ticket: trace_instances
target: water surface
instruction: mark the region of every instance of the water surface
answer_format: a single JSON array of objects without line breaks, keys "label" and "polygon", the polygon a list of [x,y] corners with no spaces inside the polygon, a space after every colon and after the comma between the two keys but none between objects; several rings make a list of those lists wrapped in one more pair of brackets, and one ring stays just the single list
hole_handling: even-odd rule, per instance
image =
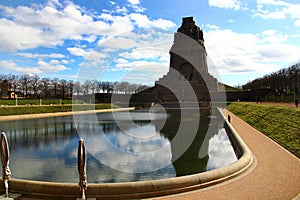
[{"label": "water surface", "polygon": [[[83,115],[75,119],[71,116],[7,122],[0,122],[0,130],[6,133],[10,147],[10,166],[13,178],[59,182],[78,182],[77,159],[77,148],[79,136],[84,139],[88,151],[87,160],[87,177],[89,183],[109,183],[131,181],[153,180],[187,175],[211,170],[225,166],[237,160],[226,133],[223,127],[223,122],[216,116],[212,116],[210,111],[200,111],[201,121],[194,118],[193,112],[189,112],[189,116],[182,119],[180,110],[168,110],[168,114],[162,113],[132,112],[129,119],[127,113],[119,113],[115,116],[111,113],[101,113],[96,116],[88,115]],[[189,127],[195,127],[195,123],[198,128],[195,132]],[[183,126],[183,131],[179,133],[179,131]]]}]

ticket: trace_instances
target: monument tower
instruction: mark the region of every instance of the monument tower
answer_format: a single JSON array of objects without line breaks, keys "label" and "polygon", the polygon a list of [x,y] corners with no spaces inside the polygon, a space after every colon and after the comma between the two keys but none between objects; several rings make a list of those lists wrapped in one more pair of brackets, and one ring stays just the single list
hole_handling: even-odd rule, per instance
[{"label": "monument tower", "polygon": [[161,104],[165,106],[176,107],[180,104],[187,104],[190,102],[198,102],[201,107],[210,105],[211,99],[211,94],[218,92],[218,83],[217,79],[210,75],[208,71],[207,61],[206,59],[207,55],[204,43],[203,31],[197,26],[193,18],[194,17],[187,17],[182,19],[182,25],[178,29],[174,36],[174,40],[173,45],[170,51],[170,67],[169,72],[157,81],[155,83],[154,87],[147,91],[147,90],[136,95],[132,100],[137,102],[148,101]]}]

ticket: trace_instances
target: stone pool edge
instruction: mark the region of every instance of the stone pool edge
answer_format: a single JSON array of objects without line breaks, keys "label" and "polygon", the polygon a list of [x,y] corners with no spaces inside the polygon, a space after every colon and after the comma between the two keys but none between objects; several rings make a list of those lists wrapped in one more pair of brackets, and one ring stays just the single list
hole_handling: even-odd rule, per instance
[{"label": "stone pool edge", "polygon": [[44,118],[55,117],[64,116],[79,115],[90,114],[108,112],[118,112],[135,110],[135,107],[131,107],[127,108],[121,108],[103,109],[95,110],[79,111],[63,112],[47,113],[33,114],[15,115],[4,116],[0,116],[0,121],[9,121],[18,120],[35,119]]},{"label": "stone pool edge", "polygon": [[[88,184],[87,197],[91,197],[99,199],[134,199],[147,198],[168,195],[190,191],[215,185],[241,175],[249,169],[253,162],[253,155],[252,153],[228,121],[224,116],[220,109],[218,109],[225,120],[225,127],[235,148],[242,154],[239,160],[229,165],[222,168],[197,174],[185,176],[159,180],[135,182],[113,183]],[[80,196],[80,192],[78,184],[74,183],[59,183],[34,181],[15,179],[10,179],[9,184],[10,192],[20,193],[26,196],[45,198],[73,199]],[[1,191],[3,188],[3,182],[1,179],[0,183]]]}]

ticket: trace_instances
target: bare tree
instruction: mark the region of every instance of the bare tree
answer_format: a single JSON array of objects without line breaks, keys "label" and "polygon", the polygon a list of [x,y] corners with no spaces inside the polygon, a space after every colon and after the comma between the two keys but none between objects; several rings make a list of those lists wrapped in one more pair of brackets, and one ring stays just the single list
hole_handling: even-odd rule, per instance
[{"label": "bare tree", "polygon": [[90,83],[90,93],[94,94],[94,92],[95,94],[98,87],[98,81],[96,80],[91,80]]},{"label": "bare tree", "polygon": [[67,84],[69,97],[72,97],[74,88],[74,84],[73,80],[69,80]]},{"label": "bare tree", "polygon": [[30,88],[32,88],[34,95],[33,97],[36,98],[40,98],[40,79],[36,74],[35,76],[31,76],[30,81]]},{"label": "bare tree", "polygon": [[56,78],[51,81],[51,85],[53,90],[53,97],[57,98],[58,96],[59,83],[59,79],[57,78]]},{"label": "bare tree", "polygon": [[[21,92],[27,98],[70,98],[73,94],[80,95],[85,95],[97,93],[117,93],[124,94],[135,93],[143,90],[148,87],[138,84],[126,82],[125,81],[121,82],[99,81],[95,80],[87,80],[83,82],[69,80],[54,78],[55,79],[44,78],[40,79],[39,75],[19,75],[6,75],[0,74],[0,94],[5,93],[9,90],[16,92]],[[294,83],[287,82],[289,87],[297,88]],[[295,79],[294,74],[289,75]]]},{"label": "bare tree", "polygon": [[50,98],[50,90],[51,82],[49,78],[44,78],[41,80],[41,84],[42,96],[44,98]]},{"label": "bare tree", "polygon": [[293,94],[297,94],[299,93],[300,75],[300,62],[291,66],[286,69],[282,69],[280,70],[264,76],[264,77],[256,79],[247,83],[247,84],[243,85],[243,89],[248,90],[252,90],[256,89],[267,88],[272,90],[278,93],[282,94],[283,92]]},{"label": "bare tree", "polygon": [[20,77],[17,75],[10,75],[9,78],[10,84],[11,82],[12,91],[17,92],[20,85]]},{"label": "bare tree", "polygon": [[67,85],[67,81],[65,79],[61,79],[63,80],[60,80],[60,85],[59,83],[60,89],[61,98],[64,99],[66,95]]},{"label": "bare tree", "polygon": [[29,86],[30,82],[30,76],[28,75],[22,75],[20,78],[20,87],[24,95],[24,97],[27,97],[30,85]]},{"label": "bare tree", "polygon": [[73,90],[74,92],[74,94],[79,95],[82,93],[81,87],[82,89],[81,83],[78,81],[77,80],[74,84]]},{"label": "bare tree", "polygon": [[6,76],[1,74],[0,77],[0,96],[2,97],[7,94],[5,94],[6,90],[6,86],[7,78]]},{"label": "bare tree", "polygon": [[87,80],[83,83],[82,88],[83,86],[83,91],[84,95],[85,95],[89,94],[91,85],[91,81],[89,80]]}]

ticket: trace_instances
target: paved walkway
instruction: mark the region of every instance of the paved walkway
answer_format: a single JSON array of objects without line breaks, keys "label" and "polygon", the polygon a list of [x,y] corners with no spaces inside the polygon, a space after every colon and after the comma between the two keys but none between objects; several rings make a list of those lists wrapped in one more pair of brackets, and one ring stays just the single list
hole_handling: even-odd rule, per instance
[{"label": "paved walkway", "polygon": [[231,115],[231,122],[234,127],[253,153],[256,158],[256,166],[247,174],[234,180],[213,187],[186,193],[162,197],[152,199],[167,200],[169,199],[174,200],[188,200],[211,199],[222,199],[226,200],[231,199],[242,200],[240,199],[267,200],[275,200],[300,199],[300,160],[292,154],[242,120],[226,110],[225,113]]}]

